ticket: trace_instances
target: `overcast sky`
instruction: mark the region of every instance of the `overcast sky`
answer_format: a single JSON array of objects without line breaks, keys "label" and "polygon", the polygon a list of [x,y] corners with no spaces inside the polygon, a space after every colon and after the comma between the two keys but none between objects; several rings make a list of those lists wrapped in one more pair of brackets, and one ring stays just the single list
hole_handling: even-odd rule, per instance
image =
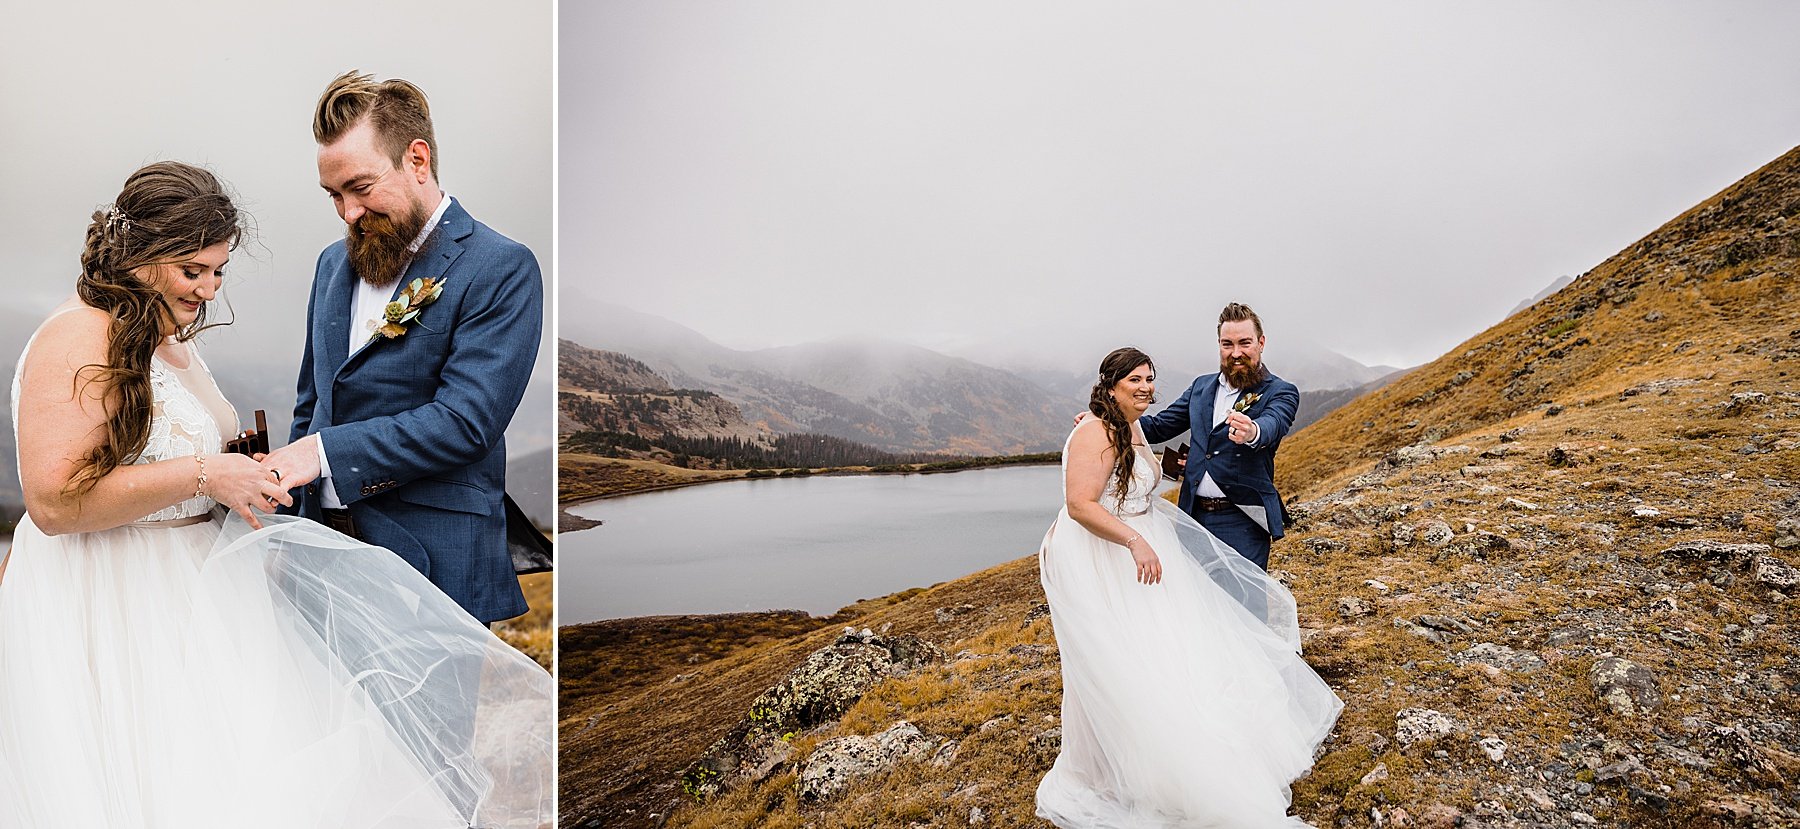
[{"label": "overcast sky", "polygon": [[[179,3],[35,3],[9,11],[8,47],[0,53],[0,279],[10,306],[33,320],[71,294],[89,213],[111,201],[130,172],[148,162],[172,158],[209,167],[234,189],[256,222],[253,241],[233,255],[224,289],[237,323],[203,336],[203,351],[221,375],[235,365],[276,363],[284,400],[234,400],[240,410],[279,409],[285,424],[304,335],[305,305],[317,255],[344,231],[317,179],[311,110],[330,79],[349,69],[412,80],[429,96],[440,149],[441,184],[479,220],[533,248],[550,280],[553,225],[553,15],[550,1],[500,4],[453,0],[423,6],[362,2],[254,3],[192,0]],[[538,409],[515,417],[512,433],[532,432],[539,449],[548,446],[552,417],[546,392]],[[547,389],[551,363],[546,347],[533,382]],[[0,355],[8,379],[17,354]]]},{"label": "overcast sky", "polygon": [[1208,352],[1218,307],[1235,298],[1261,311],[1276,355],[1283,338],[1306,337],[1369,364],[1414,365],[1440,356],[1561,276],[1580,273],[1800,142],[1799,3],[1480,3],[804,2],[636,0],[563,3],[560,10],[561,259],[567,284],[688,325],[735,348],[761,347],[843,335],[882,335],[1004,365],[1073,363],[1080,371],[1117,344]]}]

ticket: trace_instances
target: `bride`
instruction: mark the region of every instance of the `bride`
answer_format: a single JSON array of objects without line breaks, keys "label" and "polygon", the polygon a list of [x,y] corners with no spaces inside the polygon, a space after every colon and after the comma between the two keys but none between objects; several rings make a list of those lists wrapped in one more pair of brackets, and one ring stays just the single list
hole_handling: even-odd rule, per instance
[{"label": "bride", "polygon": [[99,827],[139,829],[210,827],[537,827],[551,822],[552,677],[496,638],[398,558],[302,519],[265,514],[290,500],[277,478],[248,457],[220,452],[238,422],[194,346],[241,231],[240,213],[213,174],[190,165],[161,161],[134,172],[112,206],[91,216],[74,297],[54,311],[29,341],[11,385],[19,464],[27,509],[0,577],[0,827]]},{"label": "bride", "polygon": [[1071,434],[1063,452],[1066,508],[1057,516],[1040,549],[1040,569],[1063,666],[1062,750],[1036,792],[1037,814],[1064,829],[1306,826],[1288,814],[1290,782],[1310,769],[1315,749],[1333,727],[1343,703],[1300,658],[1295,603],[1287,590],[1152,491],[1160,474],[1136,421],[1154,400],[1154,366],[1143,352],[1125,347],[1106,356],[1091,394],[1090,411]]}]

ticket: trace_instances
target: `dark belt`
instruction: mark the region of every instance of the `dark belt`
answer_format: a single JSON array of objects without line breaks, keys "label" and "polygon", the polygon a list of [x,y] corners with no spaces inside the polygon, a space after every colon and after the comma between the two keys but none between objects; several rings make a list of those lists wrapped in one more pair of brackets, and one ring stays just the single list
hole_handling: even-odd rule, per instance
[{"label": "dark belt", "polygon": [[1234,508],[1234,504],[1226,498],[1218,498],[1199,496],[1195,496],[1192,503],[1196,510],[1211,512]]},{"label": "dark belt", "polygon": [[324,524],[331,529],[360,540],[355,523],[348,509],[338,509],[324,508],[322,511]]}]

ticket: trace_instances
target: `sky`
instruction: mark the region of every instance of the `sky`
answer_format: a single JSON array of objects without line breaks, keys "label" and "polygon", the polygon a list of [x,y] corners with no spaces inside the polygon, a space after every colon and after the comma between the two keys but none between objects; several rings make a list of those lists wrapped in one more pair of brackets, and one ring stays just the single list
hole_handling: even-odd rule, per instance
[{"label": "sky", "polygon": [[565,287],[677,321],[737,349],[849,336],[893,338],[1006,367],[1088,366],[1118,344],[1209,355],[1217,311],[1227,301],[1249,302],[1265,320],[1274,365],[1284,343],[1307,341],[1372,365],[1415,366],[1450,351],[1562,276],[1576,276],[1800,142],[1798,5],[1778,3],[1558,2],[1142,3],[731,0],[566,2],[560,7],[560,239]]},{"label": "sky", "polygon": [[[244,417],[259,407],[286,424],[304,338],[306,302],[317,255],[344,230],[318,180],[310,118],[319,94],[336,75],[350,69],[413,81],[428,93],[439,145],[440,183],[479,220],[535,250],[548,281],[553,273],[553,11],[550,1],[499,4],[452,0],[421,8],[366,2],[252,3],[190,0],[174,3],[35,3],[10,14],[13,35],[0,55],[0,280],[8,301],[7,321],[35,320],[72,293],[90,212],[109,204],[131,171],[152,160],[175,159],[209,167],[227,183],[253,218],[252,239],[232,255],[223,291],[231,310],[213,312],[211,319],[235,318],[234,325],[202,335],[201,348],[218,375],[254,392],[234,402]],[[516,416],[509,434],[512,453],[549,448],[552,434],[550,328],[548,324],[534,378],[541,406]],[[0,357],[9,378],[16,352]]]}]

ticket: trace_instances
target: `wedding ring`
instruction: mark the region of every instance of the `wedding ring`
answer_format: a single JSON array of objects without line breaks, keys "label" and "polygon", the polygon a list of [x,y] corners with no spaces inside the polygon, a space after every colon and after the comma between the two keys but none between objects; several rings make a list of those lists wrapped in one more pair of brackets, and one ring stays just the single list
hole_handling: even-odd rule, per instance
[{"label": "wedding ring", "polygon": [[270,472],[271,471],[274,476],[275,481],[278,483],[282,480],[282,475],[278,469],[271,468]]}]

